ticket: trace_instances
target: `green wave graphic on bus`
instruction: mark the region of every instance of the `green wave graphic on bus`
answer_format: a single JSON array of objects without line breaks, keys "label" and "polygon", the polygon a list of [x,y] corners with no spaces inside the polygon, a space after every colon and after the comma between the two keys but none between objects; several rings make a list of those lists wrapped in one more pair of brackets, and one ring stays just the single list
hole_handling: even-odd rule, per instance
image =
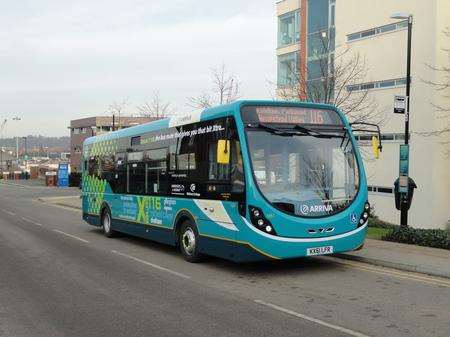
[{"label": "green wave graphic on bus", "polygon": [[98,178],[87,175],[83,179],[83,190],[86,192],[87,196],[88,212],[92,214],[99,214],[101,205],[102,205],[104,198],[104,194],[106,189],[107,181]]}]

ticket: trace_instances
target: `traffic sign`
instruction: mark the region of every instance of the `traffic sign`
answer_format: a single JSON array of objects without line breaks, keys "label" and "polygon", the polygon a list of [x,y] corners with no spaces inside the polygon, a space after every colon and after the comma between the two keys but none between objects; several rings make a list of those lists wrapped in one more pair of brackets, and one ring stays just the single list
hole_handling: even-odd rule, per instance
[{"label": "traffic sign", "polygon": [[407,109],[407,96],[403,96],[397,95],[395,96],[394,105],[394,113],[401,114],[405,114],[405,113]]}]

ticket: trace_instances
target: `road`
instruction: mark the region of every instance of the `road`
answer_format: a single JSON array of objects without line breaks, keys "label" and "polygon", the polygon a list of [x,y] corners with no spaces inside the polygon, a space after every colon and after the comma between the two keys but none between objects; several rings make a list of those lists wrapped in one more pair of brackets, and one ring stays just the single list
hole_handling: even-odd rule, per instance
[{"label": "road", "polygon": [[291,261],[240,265],[210,257],[200,264],[188,264],[174,248],[127,236],[111,239],[104,237],[101,231],[84,223],[79,211],[41,203],[36,198],[72,194],[74,190],[58,190],[41,187],[20,187],[0,184],[0,336],[309,336],[393,336],[448,336],[450,329],[450,280],[403,272],[335,258],[314,258]]}]

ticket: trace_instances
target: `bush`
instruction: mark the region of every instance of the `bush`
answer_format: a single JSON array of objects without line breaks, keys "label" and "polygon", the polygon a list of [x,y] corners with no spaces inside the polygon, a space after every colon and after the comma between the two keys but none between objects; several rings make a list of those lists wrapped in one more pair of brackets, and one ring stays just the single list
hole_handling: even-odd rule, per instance
[{"label": "bush", "polygon": [[369,218],[368,226],[371,227],[389,229],[393,229],[398,228],[398,226],[381,220],[375,215],[371,215]]},{"label": "bush", "polygon": [[429,229],[425,229],[405,228],[397,227],[391,231],[385,236],[382,238],[383,240],[417,245],[429,247],[445,249],[450,250],[450,230]]}]

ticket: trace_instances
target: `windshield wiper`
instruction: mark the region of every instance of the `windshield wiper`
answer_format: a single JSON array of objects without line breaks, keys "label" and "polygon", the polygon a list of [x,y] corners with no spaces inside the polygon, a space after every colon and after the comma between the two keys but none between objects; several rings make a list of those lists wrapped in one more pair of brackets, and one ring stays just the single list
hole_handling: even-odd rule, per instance
[{"label": "windshield wiper", "polygon": [[299,131],[303,134],[318,138],[325,138],[329,139],[334,138],[345,138],[341,135],[335,134],[326,134],[307,128],[298,124],[294,126],[294,129]]},{"label": "windshield wiper", "polygon": [[270,126],[263,123],[259,123],[256,127],[264,129],[274,134],[282,136],[293,136],[297,134],[298,133],[292,132],[291,132],[275,128],[275,127]]}]

